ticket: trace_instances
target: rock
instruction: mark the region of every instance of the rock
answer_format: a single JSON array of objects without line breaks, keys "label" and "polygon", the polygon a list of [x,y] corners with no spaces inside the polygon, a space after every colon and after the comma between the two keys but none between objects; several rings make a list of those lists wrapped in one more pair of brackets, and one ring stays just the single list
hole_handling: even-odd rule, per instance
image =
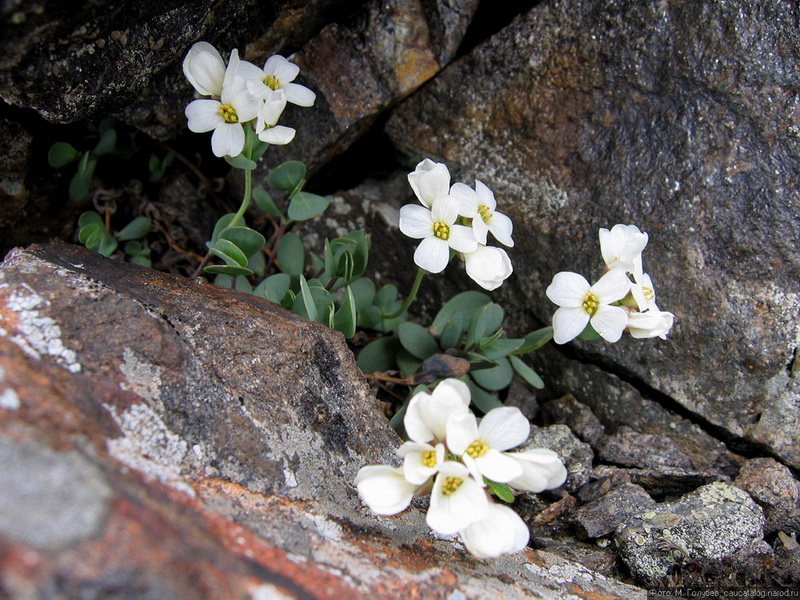
[{"label": "rock", "polygon": [[[720,477],[716,471],[695,471],[669,467],[649,468],[624,468],[607,465],[598,465],[593,472],[593,476],[598,477],[600,481],[610,478],[615,481],[622,479],[640,486],[646,490],[651,496],[659,499],[670,496],[678,496],[694,490],[703,485],[715,482]],[[580,496],[583,501],[584,490],[587,486],[580,490]]]},{"label": "rock", "polygon": [[733,484],[747,492],[764,509],[766,521],[765,533],[771,533],[781,530],[785,532],[800,532],[800,483],[792,475],[788,468],[771,458],[757,458],[746,461]]},{"label": "rock", "polygon": [[793,66],[800,58],[800,31],[784,25],[795,17],[792,5],[781,0],[737,0],[726,3],[642,3],[631,0],[558,0],[540,4],[451,66],[394,112],[386,130],[398,149],[409,155],[409,167],[424,155],[446,161],[452,170],[483,181],[516,223],[515,274],[500,295],[510,306],[522,333],[550,320],[554,307],[543,294],[555,273],[571,269],[596,280],[602,269],[597,232],[616,223],[635,223],[650,235],[643,266],[653,276],[662,309],[674,312],[678,318],[668,341],[575,342],[586,363],[602,353],[614,370],[668,396],[728,433],[766,447],[797,468],[800,464],[797,376],[792,370],[800,327],[796,317],[800,309],[800,233],[797,155],[800,151],[797,95],[800,84]]},{"label": "rock", "polygon": [[764,518],[762,509],[744,492],[738,488],[721,482],[716,482],[702,487],[673,503],[665,503],[630,517],[617,529],[614,538],[622,559],[638,581],[647,583],[664,577],[675,567],[689,561],[701,563],[719,563],[724,560],[745,560],[753,555],[768,554],[771,548],[763,541]]},{"label": "rock", "polygon": [[597,573],[607,577],[619,577],[616,554],[609,545],[600,546],[584,542],[574,538],[555,539],[544,537],[534,537],[531,542],[533,547],[557,555]]},{"label": "rock", "polygon": [[568,425],[573,432],[583,441],[594,447],[606,432],[603,425],[589,407],[577,401],[570,393],[560,398],[549,402],[542,406],[542,418],[545,424],[551,424],[560,423]]},{"label": "rock", "polygon": [[692,460],[686,455],[682,453],[674,441],[666,435],[658,435],[642,434],[628,427],[621,427],[618,432],[613,435],[603,437],[597,445],[599,458],[608,462],[620,465],[646,468],[675,467],[682,469],[692,469]]},{"label": "rock", "polygon": [[623,522],[629,517],[642,512],[656,504],[643,488],[634,484],[627,483],[614,488],[605,495],[579,508],[573,513],[572,518],[581,538],[599,538],[613,532]]},{"label": "rock", "polygon": [[568,475],[563,489],[569,492],[573,492],[578,489],[588,481],[591,473],[594,454],[590,447],[576,438],[566,425],[552,425],[544,428],[533,426],[528,441],[519,448],[520,451],[530,448],[546,448],[558,453],[567,469]]},{"label": "rock", "polygon": [[0,267],[0,453],[6,466],[0,474],[0,571],[5,595],[15,598],[55,595],[60,597],[257,598],[408,597],[409,592],[428,598],[566,598],[574,593],[615,597],[643,593],[550,554],[531,551],[486,563],[469,557],[462,546],[432,536],[419,506],[393,518],[374,517],[362,504],[351,482],[363,464],[392,462],[399,439],[388,426],[340,333],[304,320],[254,296],[194,282],[104,257],[74,246],[56,243],[11,252]]}]

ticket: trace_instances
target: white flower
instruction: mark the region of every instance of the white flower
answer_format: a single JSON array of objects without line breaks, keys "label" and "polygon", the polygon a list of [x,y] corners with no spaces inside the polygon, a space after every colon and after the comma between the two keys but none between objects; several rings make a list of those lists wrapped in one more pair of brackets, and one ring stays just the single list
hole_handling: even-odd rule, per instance
[{"label": "white flower", "polygon": [[609,305],[625,297],[630,289],[630,281],[622,269],[612,269],[602,276],[592,287],[583,276],[573,272],[558,272],[546,290],[547,297],[559,307],[553,316],[552,323],[555,343],[564,344],[578,336],[590,322],[596,332],[609,342],[615,342],[619,340],[627,324],[627,313],[623,308]]},{"label": "white flower", "polygon": [[415,251],[414,260],[419,267],[434,274],[444,270],[450,259],[450,248],[458,252],[470,253],[476,250],[478,244],[470,228],[455,223],[459,216],[460,202],[452,196],[443,196],[436,199],[430,210],[422,206],[409,204],[400,208],[399,229],[409,237],[422,240]]},{"label": "white flower", "polygon": [[507,506],[490,501],[486,518],[471,524],[458,535],[469,552],[478,558],[485,559],[498,557],[504,554],[509,554],[519,552],[527,546],[530,535],[529,529],[517,513]]},{"label": "white flower", "polygon": [[261,99],[267,99],[273,91],[280,90],[285,92],[287,101],[299,106],[308,107],[313,105],[316,97],[315,93],[306,87],[296,83],[292,83],[299,73],[299,67],[281,56],[275,55],[268,58],[262,70],[250,63],[243,64],[242,75],[247,81],[247,88],[254,97]]},{"label": "white flower", "polygon": [[197,42],[190,49],[183,62],[183,71],[186,77],[198,93],[204,96],[212,96],[219,97],[222,91],[226,70],[225,63],[217,50],[210,44],[206,42]]},{"label": "white flower", "polygon": [[512,274],[513,268],[507,253],[501,248],[479,245],[474,252],[464,254],[465,265],[468,276],[485,289],[489,291],[496,289]]},{"label": "white flower", "polygon": [[610,231],[601,227],[599,231],[599,237],[602,257],[609,269],[620,268],[633,275],[642,273],[642,252],[648,241],[648,235],[642,232],[634,225],[616,224]]},{"label": "white flower", "polygon": [[445,461],[445,446],[440,443],[435,446],[425,443],[419,443],[410,441],[403,443],[397,451],[398,455],[404,458],[403,470],[406,480],[415,485],[422,485],[438,471],[438,467]]},{"label": "white flower", "polygon": [[462,204],[460,215],[472,219],[472,227],[476,238],[480,244],[487,244],[487,235],[490,231],[494,238],[504,245],[510,247],[515,244],[512,238],[513,224],[509,217],[496,211],[496,201],[494,195],[488,187],[476,179],[474,190],[465,184],[461,183],[455,183],[449,193],[460,200]]},{"label": "white flower", "polygon": [[530,423],[517,407],[500,407],[491,410],[484,416],[479,425],[475,416],[470,412],[450,417],[446,428],[448,449],[455,454],[461,457],[475,479],[482,482],[484,477],[497,482],[506,483],[522,475],[523,470],[520,464],[504,452],[521,444],[526,441],[530,432]]},{"label": "white flower", "polygon": [[523,471],[522,475],[508,482],[509,486],[521,491],[538,493],[545,490],[556,488],[563,484],[566,479],[567,473],[565,466],[557,454],[550,449],[531,449],[514,453],[506,454],[519,463]]},{"label": "white flower", "polygon": [[430,503],[426,518],[427,524],[435,531],[442,535],[450,535],[460,532],[472,523],[484,519],[488,514],[489,501],[483,487],[470,476],[467,468],[461,463],[453,461],[445,461],[439,468],[431,493]]},{"label": "white flower", "polygon": [[406,480],[402,469],[383,465],[369,465],[361,468],[356,476],[355,484],[364,503],[375,513],[381,515],[394,515],[406,509],[418,488]]},{"label": "white flower", "polygon": [[639,274],[634,274],[634,282],[631,286],[631,293],[640,311],[644,311],[648,309],[654,309],[658,310],[655,300],[655,292],[652,281],[649,275],[643,273]]},{"label": "white flower", "polygon": [[257,115],[257,121],[255,130],[260,140],[267,143],[275,145],[284,145],[290,143],[293,139],[296,133],[295,129],[289,127],[276,125],[287,103],[286,96],[283,91],[274,92],[261,103]]},{"label": "white flower", "polygon": [[242,124],[256,118],[258,109],[258,103],[254,101],[246,89],[235,85],[223,87],[220,100],[212,99],[200,99],[192,101],[185,109],[189,129],[194,132],[205,132],[213,130],[212,139],[212,150],[215,156],[238,156],[244,148],[245,134]]},{"label": "white flower", "polygon": [[672,313],[651,308],[645,312],[632,312],[628,313],[628,319],[627,330],[633,338],[645,338],[658,337],[665,339],[674,322],[674,316]]},{"label": "white flower", "polygon": [[408,181],[420,203],[427,208],[431,208],[435,200],[441,197],[449,194],[450,186],[450,176],[449,171],[445,165],[441,163],[435,163],[431,160],[426,158],[417,165],[414,171],[408,174]]},{"label": "white flower", "polygon": [[444,380],[438,384],[432,393],[420,392],[410,399],[404,419],[404,427],[410,439],[418,443],[427,443],[433,440],[444,441],[446,434],[446,426],[449,416],[467,413],[471,395],[467,384],[459,380],[451,378]]}]

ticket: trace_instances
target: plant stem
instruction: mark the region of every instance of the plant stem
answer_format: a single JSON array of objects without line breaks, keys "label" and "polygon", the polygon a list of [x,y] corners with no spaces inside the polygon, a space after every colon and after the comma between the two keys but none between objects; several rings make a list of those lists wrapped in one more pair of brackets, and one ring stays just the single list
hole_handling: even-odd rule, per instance
[{"label": "plant stem", "polygon": [[244,170],[245,178],[245,188],[243,200],[236,214],[228,225],[228,227],[232,227],[242,219],[249,205],[251,197],[252,181],[252,170]]},{"label": "plant stem", "polygon": [[398,317],[408,309],[415,299],[419,289],[422,280],[427,271],[421,268],[419,268],[409,294],[401,307],[393,313],[389,314],[383,314],[382,319],[390,319]]}]

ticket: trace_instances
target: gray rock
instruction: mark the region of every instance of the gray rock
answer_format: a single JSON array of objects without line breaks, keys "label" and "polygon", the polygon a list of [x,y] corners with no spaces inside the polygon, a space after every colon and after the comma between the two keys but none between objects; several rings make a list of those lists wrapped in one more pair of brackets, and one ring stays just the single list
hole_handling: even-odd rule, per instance
[{"label": "gray rock", "polygon": [[567,469],[568,475],[563,489],[569,492],[577,490],[587,482],[591,475],[594,453],[589,445],[577,439],[566,425],[552,425],[544,428],[533,426],[528,441],[518,449],[523,450],[527,448],[546,448],[554,451],[560,456]]},{"label": "gray rock", "polygon": [[771,533],[780,530],[786,532],[800,532],[800,482],[793,477],[791,471],[785,466],[770,458],[757,458],[746,461],[733,484],[747,492],[764,509],[766,520],[765,533]]},{"label": "gray rock", "polygon": [[[625,468],[608,465],[597,465],[593,472],[593,477],[597,477],[599,482],[608,479],[614,481],[624,480],[638,485],[645,489],[650,495],[658,499],[679,496],[692,491],[703,485],[719,481],[719,474],[715,471],[704,471],[686,470],[670,467],[648,468]],[[581,489],[580,495],[582,500],[587,486]]]},{"label": "gray rock", "polygon": [[573,513],[572,518],[581,538],[599,538],[611,533],[630,516],[643,512],[656,504],[643,488],[634,484],[627,483],[614,488],[605,495],[579,508]]},{"label": "gray rock", "polygon": [[622,559],[638,581],[648,582],[665,577],[674,567],[690,561],[702,563],[718,563],[724,560],[743,560],[749,556],[770,553],[770,548],[763,540],[764,517],[761,508],[744,492],[738,488],[721,482],[716,482],[702,487],[673,503],[665,503],[630,517],[617,529],[614,538]]},{"label": "gray rock", "polygon": [[574,347],[608,356],[615,370],[665,394],[717,426],[769,448],[796,467],[800,465],[797,380],[790,368],[798,345],[800,300],[800,195],[795,184],[799,174],[800,132],[796,124],[800,39],[793,5],[782,0],[737,0],[725,3],[643,3],[632,0],[557,0],[540,4],[448,69],[396,111],[386,128],[396,145],[410,156],[410,164],[424,155],[445,160],[452,170],[479,178],[494,191],[499,204],[516,220],[515,276],[501,295],[515,306],[516,323],[527,330],[549,320],[554,308],[543,293],[555,273],[572,269],[594,280],[602,273],[597,230],[618,223],[635,223],[651,235],[643,264],[654,279],[661,307],[678,315],[669,341],[575,342]]},{"label": "gray rock", "polygon": [[681,452],[676,443],[667,435],[660,435],[642,434],[628,427],[621,427],[615,434],[603,437],[597,444],[598,456],[601,460],[619,465],[645,468],[676,467],[682,469],[691,469],[693,465],[690,457]]},{"label": "gray rock", "polygon": [[542,406],[542,419],[545,424],[552,424],[559,423],[568,425],[573,432],[583,441],[595,447],[605,433],[605,427],[589,407],[577,401],[570,393],[560,398],[548,402]]}]

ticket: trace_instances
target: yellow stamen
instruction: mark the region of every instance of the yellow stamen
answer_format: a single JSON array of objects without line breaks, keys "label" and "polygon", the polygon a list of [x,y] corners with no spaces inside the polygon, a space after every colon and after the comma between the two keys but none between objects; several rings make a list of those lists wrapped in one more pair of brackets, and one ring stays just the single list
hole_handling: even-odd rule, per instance
[{"label": "yellow stamen", "polygon": [[466,450],[467,454],[474,459],[478,458],[484,455],[488,452],[489,448],[488,444],[480,440],[476,440],[470,444]]},{"label": "yellow stamen", "polygon": [[275,75],[266,75],[264,79],[264,84],[267,85],[270,89],[275,90],[279,89],[280,85],[280,81],[278,79]]},{"label": "yellow stamen", "polygon": [[425,467],[431,468],[436,466],[437,462],[437,457],[435,451],[425,451],[422,456],[422,462]]},{"label": "yellow stamen", "polygon": [[446,240],[449,239],[450,231],[450,227],[446,223],[440,222],[436,222],[433,224],[434,236],[440,239]]},{"label": "yellow stamen", "polygon": [[651,288],[646,286],[642,286],[642,290],[646,299],[648,303],[650,303],[654,301],[655,295],[654,290]]},{"label": "yellow stamen", "polygon": [[451,495],[457,491],[459,487],[463,484],[463,479],[456,477],[451,476],[446,478],[443,483],[442,488],[442,494],[446,496]]},{"label": "yellow stamen", "polygon": [[222,116],[226,123],[239,123],[238,117],[234,108],[229,105],[222,105],[219,110],[219,112]]},{"label": "yellow stamen", "polygon": [[582,305],[583,309],[592,317],[597,311],[600,304],[598,298],[592,292],[588,292],[585,297]]},{"label": "yellow stamen", "polygon": [[491,220],[492,216],[492,213],[490,209],[487,205],[480,205],[478,208],[478,212],[484,222],[488,224]]}]

